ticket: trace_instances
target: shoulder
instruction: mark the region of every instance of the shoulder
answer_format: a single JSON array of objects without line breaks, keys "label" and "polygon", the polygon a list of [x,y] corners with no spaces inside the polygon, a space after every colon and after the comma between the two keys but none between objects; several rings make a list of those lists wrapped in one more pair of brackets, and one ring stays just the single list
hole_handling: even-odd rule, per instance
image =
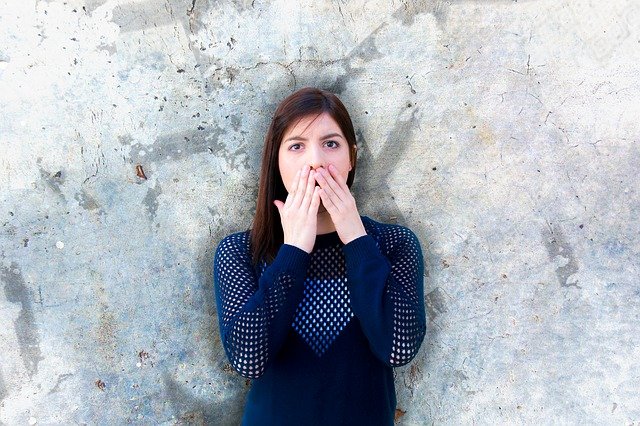
[{"label": "shoulder", "polygon": [[409,228],[402,225],[385,223],[374,220],[367,216],[361,216],[363,223],[368,234],[385,239],[395,239],[400,240],[415,237],[415,233]]},{"label": "shoulder", "polygon": [[400,248],[408,248],[412,250],[417,250],[421,251],[419,241],[415,233],[408,227],[402,225],[385,223],[374,220],[366,216],[361,216],[366,232],[374,238],[381,250],[387,254],[391,254]]},{"label": "shoulder", "polygon": [[224,237],[218,244],[216,250],[216,258],[227,258],[231,257],[236,258],[249,256],[250,252],[250,231],[235,232]]}]

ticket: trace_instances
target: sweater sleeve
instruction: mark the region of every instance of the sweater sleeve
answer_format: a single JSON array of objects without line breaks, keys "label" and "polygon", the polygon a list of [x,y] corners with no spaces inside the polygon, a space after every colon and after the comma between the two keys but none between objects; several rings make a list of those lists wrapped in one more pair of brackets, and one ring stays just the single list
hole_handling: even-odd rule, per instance
[{"label": "sweater sleeve", "polygon": [[409,363],[418,352],[426,333],[426,320],[423,293],[423,274],[424,268],[421,247],[416,235],[406,227],[397,226],[392,228],[387,236],[388,257],[383,254],[372,236],[368,234],[360,237],[343,246],[347,273],[347,283],[350,289],[352,310],[360,322],[364,333],[374,354],[388,366],[398,367]]},{"label": "sweater sleeve", "polygon": [[285,243],[281,246],[274,261],[264,270],[258,279],[251,263],[248,247],[248,234],[237,233],[226,237],[218,244],[214,259],[214,278],[219,327],[222,343],[230,363],[238,373],[247,378],[257,378],[261,376],[280,349],[289,330],[298,304],[303,297],[304,281],[310,258],[310,254],[299,248]]}]

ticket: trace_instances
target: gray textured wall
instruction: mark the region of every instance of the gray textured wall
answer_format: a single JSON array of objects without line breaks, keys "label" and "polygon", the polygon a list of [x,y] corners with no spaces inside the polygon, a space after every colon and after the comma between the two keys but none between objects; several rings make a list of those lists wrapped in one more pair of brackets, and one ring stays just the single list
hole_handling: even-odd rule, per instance
[{"label": "gray textured wall", "polygon": [[361,147],[354,191],[362,214],[412,227],[421,238],[426,261],[425,294],[429,317],[428,334],[414,362],[396,370],[399,425],[551,423],[640,424],[639,164],[640,4],[632,0],[448,1],[329,1],[285,2],[206,0],[52,2],[5,0],[0,1],[0,418],[3,424],[237,424],[249,383],[231,370],[219,341],[211,269],[215,245],[225,234],[247,228],[252,218],[262,138],[275,104],[296,88],[313,85],[334,90],[351,110]]}]

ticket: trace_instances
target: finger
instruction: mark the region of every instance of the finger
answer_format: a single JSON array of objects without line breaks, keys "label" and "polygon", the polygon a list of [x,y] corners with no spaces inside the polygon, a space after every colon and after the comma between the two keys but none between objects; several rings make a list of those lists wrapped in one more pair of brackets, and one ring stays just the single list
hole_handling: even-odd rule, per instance
[{"label": "finger", "polygon": [[293,204],[295,206],[299,206],[303,199],[305,193],[307,180],[308,180],[309,170],[309,165],[304,165],[300,172],[300,176],[298,184],[294,195]]},{"label": "finger", "polygon": [[346,177],[344,181],[342,177],[339,173],[337,168],[332,164],[330,164],[329,167],[329,172],[334,179],[336,183],[338,183],[340,188],[346,193],[350,192],[350,191],[346,183]]},{"label": "finger", "polygon": [[299,183],[301,172],[301,170],[298,170],[295,175],[294,178],[291,190],[292,193],[295,193]]},{"label": "finger", "polygon": [[329,197],[334,198],[336,202],[345,200],[345,195],[343,190],[331,175],[328,171],[324,170],[321,174],[321,178],[322,182],[320,182],[321,185],[326,192]]},{"label": "finger", "polygon": [[331,164],[329,168],[335,181],[339,186],[339,191],[336,191],[340,196],[342,200],[346,203],[353,201],[353,196],[351,193],[350,189],[347,184],[348,177],[344,177],[340,175],[338,170],[335,166]]},{"label": "finger", "polygon": [[278,200],[274,200],[274,204],[277,208],[280,215],[281,215],[281,210],[284,204],[282,201]]},{"label": "finger", "polygon": [[338,209],[334,202],[328,194],[325,189],[321,189],[319,192],[321,200],[322,200],[323,204],[330,215],[334,216],[333,215],[338,212]]},{"label": "finger", "polygon": [[285,202],[286,205],[290,205],[295,195],[296,190],[299,184],[301,172],[301,170],[298,170],[293,180],[291,191],[289,192]]},{"label": "finger", "polygon": [[320,194],[321,188],[317,186],[314,186],[314,191],[311,202],[309,212],[310,215],[317,215],[317,212],[319,208],[321,197],[320,199]]},{"label": "finger", "polygon": [[315,176],[316,172],[314,170],[310,170],[307,182],[305,194],[301,204],[302,208],[306,209],[309,207],[314,190],[316,181]]},{"label": "finger", "polygon": [[335,197],[336,201],[340,199],[339,198],[334,192],[326,178],[327,177],[324,176],[329,174],[325,171],[327,170],[320,169],[320,172],[317,174],[316,179],[323,190],[322,193],[324,193],[327,197],[331,198]]}]

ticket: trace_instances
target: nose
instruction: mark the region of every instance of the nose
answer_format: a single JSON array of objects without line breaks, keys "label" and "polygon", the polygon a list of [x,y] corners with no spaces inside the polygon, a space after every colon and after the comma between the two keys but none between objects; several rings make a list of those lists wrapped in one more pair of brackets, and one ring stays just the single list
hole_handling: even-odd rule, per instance
[{"label": "nose", "polygon": [[316,170],[321,167],[325,167],[325,161],[324,154],[321,148],[316,146],[312,146],[308,151],[309,156],[308,160],[312,170]]}]

